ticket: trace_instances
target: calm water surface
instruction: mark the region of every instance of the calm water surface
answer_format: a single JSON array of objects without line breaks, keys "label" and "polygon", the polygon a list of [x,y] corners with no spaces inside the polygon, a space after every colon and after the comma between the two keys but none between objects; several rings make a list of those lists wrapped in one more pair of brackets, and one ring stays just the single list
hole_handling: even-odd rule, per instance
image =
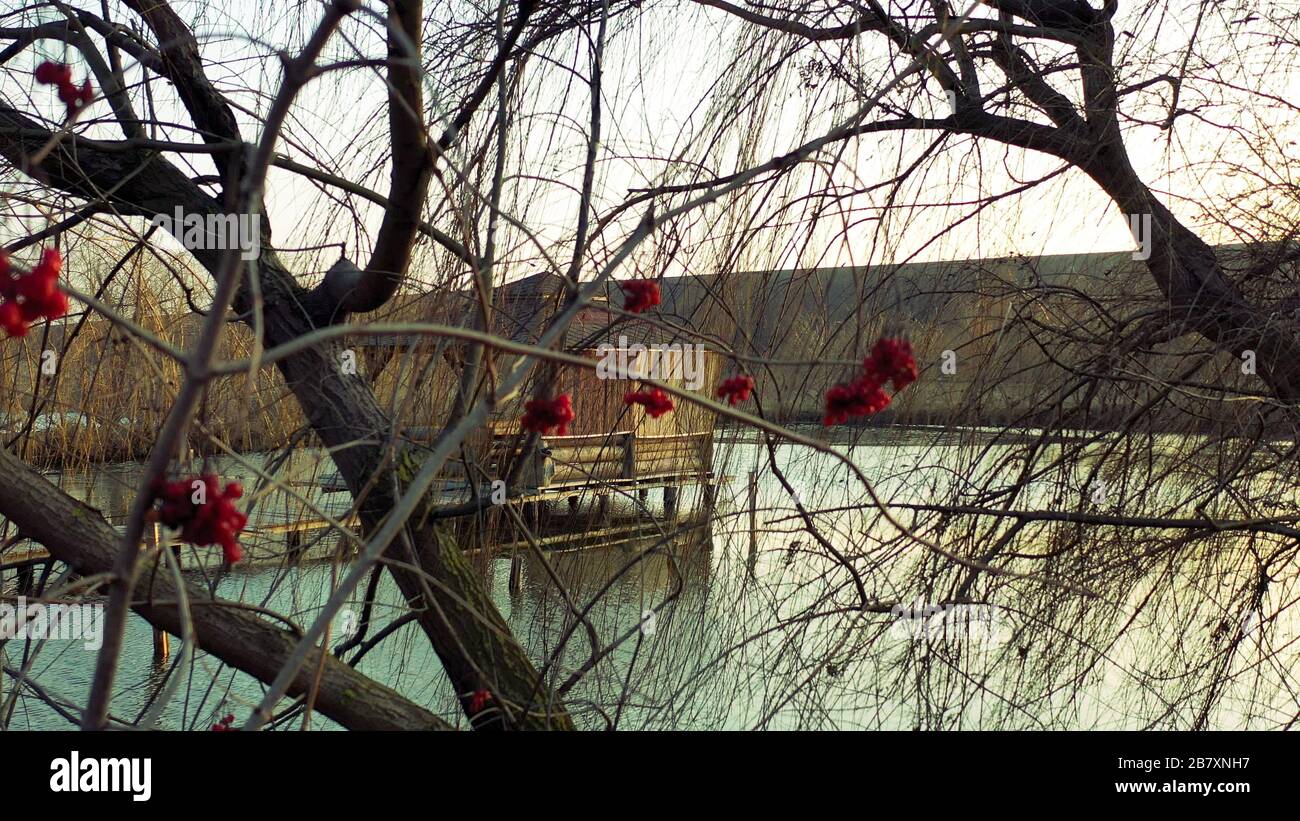
[{"label": "calm water surface", "polygon": [[[1008,600],[996,634],[968,641],[919,641],[898,634],[891,615],[842,613],[855,599],[848,577],[802,528],[788,497],[770,473],[760,473],[758,550],[751,550],[744,476],[765,458],[766,448],[741,442],[720,447],[721,471],[733,477],[722,492],[718,517],[701,536],[644,556],[650,542],[547,555],[577,601],[584,604],[610,585],[589,616],[602,641],[632,635],[573,688],[566,701],[586,727],[665,728],[819,727],[824,728],[1180,727],[1189,725],[1196,696],[1166,682],[1181,657],[1171,654],[1167,611],[1148,607],[1136,618],[1124,608],[1150,591],[1137,581],[1118,605],[1091,605],[1087,629],[1106,640],[1100,649]],[[886,498],[898,502],[932,502],[979,470],[980,457],[960,455],[936,434],[875,431],[848,450]],[[551,660],[562,681],[591,655],[583,629],[558,649],[568,623],[565,602],[536,559],[525,560],[523,590],[509,591],[509,559],[477,557],[499,607],[535,659]],[[216,582],[219,596],[263,605],[308,626],[345,569],[317,563],[237,570]],[[461,720],[437,659],[416,625],[408,625],[364,658],[359,669],[456,722]],[[259,683],[201,653],[164,713],[163,727],[201,729],[229,711],[242,720],[263,692]],[[1286,671],[1258,672],[1230,682],[1213,714],[1213,727],[1272,726],[1298,709]],[[862,491],[830,456],[781,447],[782,469],[809,510],[860,504]],[[154,667],[150,626],[132,615],[112,712],[132,721],[155,699],[168,668]],[[96,653],[79,642],[48,642],[30,663],[32,677],[57,698],[85,703]],[[925,599],[914,574],[927,555],[915,545],[882,555],[871,551],[856,563],[870,597],[885,601]],[[136,468],[127,466],[56,477],[65,487],[115,517],[125,510]],[[857,512],[822,513],[817,520],[833,544],[872,547],[893,535],[892,529]],[[341,496],[312,495],[311,481],[325,471],[318,453],[298,452],[281,474],[319,505],[343,505]],[[15,729],[68,728],[66,720],[34,698],[18,698],[9,726]],[[395,586],[385,575],[374,614],[380,626],[403,612]],[[1269,626],[1272,646],[1290,647],[1296,635],[1296,620],[1286,617]],[[239,476],[251,487],[251,467],[226,458],[212,466],[225,477]],[[296,503],[272,492],[258,502],[278,515],[294,515]],[[1179,613],[1214,598],[1190,584],[1180,592]],[[22,642],[8,642],[3,651],[6,666],[19,669],[25,661]],[[248,546],[265,556],[283,553],[283,541],[267,539]],[[1058,678],[1056,669],[1083,657],[1094,659],[1087,669]],[[341,631],[360,613],[359,594],[334,624]],[[1047,504],[1054,487],[1045,482],[1028,496]],[[332,728],[330,720],[313,715],[312,728]],[[1107,624],[1129,621],[1123,633],[1106,632]],[[16,683],[6,677],[3,694],[8,699]],[[1261,666],[1246,655],[1238,666]]]}]

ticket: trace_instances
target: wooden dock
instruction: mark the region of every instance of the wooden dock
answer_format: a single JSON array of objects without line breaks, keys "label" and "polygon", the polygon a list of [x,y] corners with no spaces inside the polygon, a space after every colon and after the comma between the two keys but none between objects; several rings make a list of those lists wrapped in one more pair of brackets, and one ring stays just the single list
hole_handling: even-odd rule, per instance
[{"label": "wooden dock", "polygon": [[[679,488],[700,485],[703,507],[712,509],[717,478],[712,470],[713,432],[642,435],[634,431],[541,437],[528,453],[520,446],[527,439],[513,431],[496,431],[490,441],[480,441],[478,462],[468,465],[459,460],[447,463],[439,489],[446,504],[460,504],[468,499],[471,476],[480,498],[501,497],[499,479],[514,471],[517,477],[514,488],[505,487],[504,502],[522,508],[523,517],[536,529],[533,541],[547,549],[599,546],[639,538],[650,515],[646,501],[650,490],[663,490],[662,518],[676,522],[678,518]],[[291,482],[294,492],[277,491],[252,505],[245,541],[246,564],[307,560],[335,555],[338,540],[324,538],[336,525],[356,534],[360,524],[351,510],[351,497],[336,474]],[[20,541],[0,556],[0,570],[28,571],[51,560],[43,546]],[[558,500],[568,500],[570,512],[576,511],[582,499],[595,504],[595,514],[580,522],[575,515],[542,529],[539,512]],[[508,551],[521,543],[521,535],[507,517],[497,516],[491,538]],[[187,567],[219,565],[219,551],[187,550]],[[634,501],[635,514],[615,518],[608,510],[614,496]],[[106,517],[121,531],[125,526],[125,514]]]}]

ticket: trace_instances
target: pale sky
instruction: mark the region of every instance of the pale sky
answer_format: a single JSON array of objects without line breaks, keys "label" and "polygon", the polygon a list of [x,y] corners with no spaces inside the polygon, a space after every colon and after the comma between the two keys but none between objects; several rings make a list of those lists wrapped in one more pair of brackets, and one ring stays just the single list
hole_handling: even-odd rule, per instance
[{"label": "pale sky", "polygon": [[[621,201],[627,189],[657,182],[663,163],[646,158],[682,155],[684,159],[711,162],[715,174],[735,171],[735,155],[709,158],[701,149],[713,136],[709,89],[743,88],[754,80],[726,70],[742,26],[721,11],[683,3],[658,7],[613,31],[606,49],[602,160],[598,166],[596,199],[601,211]],[[972,156],[968,140],[916,177],[904,200],[936,204],[911,214],[911,223],[878,230],[870,207],[884,202],[883,195],[851,197],[838,216],[824,216],[807,250],[788,248],[807,231],[791,229],[744,252],[740,268],[882,262],[904,258],[962,214],[939,205],[1004,190],[1057,167],[1057,161],[983,141]],[[553,65],[534,60],[525,79],[530,117],[515,124],[516,134],[527,134],[522,155],[512,158],[513,179],[506,209],[541,234],[554,258],[567,263],[589,118],[586,83]],[[1071,172],[1024,195],[1007,199],[954,228],[947,238],[920,251],[919,259],[1132,249],[1126,218],[1079,173]],[[385,193],[388,175],[380,160],[386,133],[384,84],[373,71],[362,70],[317,81],[303,93],[279,150],[304,160],[303,148],[330,158],[349,177]],[[286,33],[296,32],[296,43],[319,17],[312,3],[298,16],[285,3],[225,0],[207,4],[181,3],[206,48],[233,61],[212,74],[219,86],[261,88],[264,95],[237,94],[237,103],[263,111],[278,79],[278,65],[258,36],[282,45]],[[1138,170],[1152,186],[1186,193],[1192,201],[1211,202],[1235,182],[1218,175],[1202,181],[1195,165],[1236,146],[1226,141],[1224,131],[1184,116],[1171,134],[1149,126],[1131,132],[1127,143]],[[802,91],[795,68],[827,49],[810,45],[784,73],[762,79],[774,102],[763,119],[730,129],[729,139],[753,139],[752,156],[760,162],[828,129],[847,109],[827,110],[833,90]],[[360,262],[353,220],[313,185],[294,175],[273,169],[266,202],[278,246],[287,247],[346,241],[350,254]],[[833,182],[840,187],[864,187],[886,178],[934,137],[930,132],[860,138],[834,157]],[[1136,36],[1120,38],[1120,48],[1148,49],[1154,41],[1176,63],[1192,22],[1137,12],[1117,22]],[[694,224],[695,255],[681,255],[689,271],[709,274],[712,242],[722,248],[737,225],[719,206],[712,206]],[[1264,70],[1221,79],[1295,98],[1295,80]],[[384,53],[372,19],[347,28],[349,39],[370,57]],[[806,183],[756,207],[764,223],[787,215],[781,207],[807,193]],[[336,251],[290,255],[293,264],[305,272],[327,267]],[[552,53],[586,74],[587,51],[569,47]],[[370,231],[378,224],[379,209],[351,198]],[[330,58],[352,58],[357,52],[337,37]],[[47,88],[31,92],[47,111],[56,111]],[[1190,219],[1195,208],[1171,198],[1169,206]],[[537,271],[535,259],[512,269],[512,276]],[[511,253],[517,257],[536,255],[517,239]],[[869,35],[859,41],[869,56],[880,40]],[[1169,94],[1164,85],[1151,89],[1145,101]],[[437,100],[437,77],[429,79],[429,101]],[[457,234],[454,221],[442,216],[439,226]],[[11,94],[17,81],[11,76],[3,88]],[[1140,110],[1135,99],[1125,103],[1125,111]],[[1205,22],[1203,40],[1215,29]],[[477,122],[487,122],[489,103]],[[1280,125],[1294,133],[1290,118]]]}]

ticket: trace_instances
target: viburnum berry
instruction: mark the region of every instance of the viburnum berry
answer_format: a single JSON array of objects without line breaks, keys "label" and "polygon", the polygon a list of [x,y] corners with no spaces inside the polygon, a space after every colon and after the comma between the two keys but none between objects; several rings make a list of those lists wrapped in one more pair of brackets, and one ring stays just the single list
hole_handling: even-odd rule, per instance
[{"label": "viburnum berry", "polygon": [[523,429],[549,435],[553,430],[556,435],[567,435],[568,426],[575,418],[569,394],[563,394],[551,399],[531,399],[525,405],[525,412],[521,420]]},{"label": "viburnum berry", "polygon": [[895,391],[900,391],[918,379],[918,371],[910,343],[902,338],[882,338],[876,342],[871,353],[864,361],[864,367],[867,373],[875,376],[882,382],[892,380]]},{"label": "viburnum berry", "polygon": [[23,318],[19,307],[16,302],[7,301],[0,305],[0,326],[9,337],[24,337],[28,330],[28,324]]},{"label": "viburnum berry", "polygon": [[70,111],[78,110],[90,104],[94,98],[94,91],[88,79],[79,88],[71,83],[61,84],[58,89],[58,94],[60,99]]},{"label": "viburnum berry", "polygon": [[210,731],[227,732],[235,731],[233,724],[235,717],[233,714],[227,714],[218,722],[211,725]]},{"label": "viburnum berry", "polygon": [[50,61],[45,61],[38,65],[33,74],[39,83],[56,86],[59,97],[66,107],[70,116],[90,104],[94,99],[94,90],[88,78],[79,87],[72,80],[71,67],[66,64]]},{"label": "viburnum berry", "polygon": [[[222,488],[216,476],[208,474],[196,479],[168,482],[159,478],[153,485],[154,499],[160,503],[157,509],[157,519],[167,527],[181,530],[181,539],[197,546],[221,545],[226,564],[234,564],[242,559],[242,550],[238,542],[239,534],[247,523],[247,516],[235,508],[234,501],[242,497],[242,486],[236,482],[229,483]],[[195,503],[196,483],[202,484],[202,503]]]},{"label": "viburnum berry", "polygon": [[474,715],[480,713],[490,705],[493,699],[491,693],[485,689],[478,689],[471,694],[467,707],[469,714]]},{"label": "viburnum berry", "polygon": [[649,391],[636,391],[625,394],[624,400],[625,404],[639,404],[645,407],[647,412],[652,418],[656,418],[674,410],[674,404],[671,398],[662,389],[654,388]]},{"label": "viburnum berry", "polygon": [[725,397],[732,406],[749,399],[755,384],[753,378],[747,375],[740,375],[724,380],[716,390],[715,395],[720,398]]},{"label": "viburnum berry", "polygon": [[14,272],[6,254],[0,253],[0,327],[10,336],[22,337],[28,332],[28,323],[41,319],[56,319],[65,315],[70,307],[67,298],[57,285],[63,259],[57,249],[46,249],[42,254],[40,261],[27,273]]},{"label": "viburnum berry", "polygon": [[34,72],[35,78],[39,83],[46,84],[61,85],[67,83],[71,83],[72,77],[71,67],[66,64],[49,61],[45,61],[38,65]]},{"label": "viburnum berry", "polygon": [[634,313],[641,313],[650,308],[661,304],[661,294],[658,282],[638,279],[623,281],[619,283],[625,294],[624,310]]},{"label": "viburnum berry", "polygon": [[890,403],[891,399],[881,388],[880,383],[868,376],[846,384],[837,384],[826,392],[826,407],[823,424],[828,426],[845,422],[849,417],[870,415],[885,409]]},{"label": "viburnum berry", "polygon": [[885,383],[891,381],[896,393],[917,380],[918,372],[910,344],[905,339],[881,337],[876,343],[870,355],[864,360],[863,374],[852,382],[835,385],[826,392],[823,424],[829,426],[847,421],[850,417],[870,415],[879,412],[889,406],[892,398],[882,390]]}]

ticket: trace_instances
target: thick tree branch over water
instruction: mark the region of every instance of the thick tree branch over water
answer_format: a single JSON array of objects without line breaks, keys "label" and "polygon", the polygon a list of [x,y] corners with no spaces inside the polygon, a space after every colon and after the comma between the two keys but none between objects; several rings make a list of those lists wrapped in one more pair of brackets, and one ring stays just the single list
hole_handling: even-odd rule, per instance
[{"label": "thick tree branch over water", "polygon": [[[4,514],[28,537],[45,546],[52,555],[83,576],[111,573],[120,537],[99,512],[75,500],[5,450],[0,450],[0,499],[4,499]],[[318,649],[306,660],[289,693],[297,697],[314,691],[317,709],[350,729],[388,730],[451,729],[447,724],[429,712],[325,653],[323,659]],[[189,582],[185,588],[199,648],[268,684],[273,680],[296,643],[292,634],[231,603],[212,598],[206,589]],[[131,609],[159,628],[181,636],[181,617],[174,583],[155,552],[135,592]],[[316,669],[324,671],[317,682]]]}]

